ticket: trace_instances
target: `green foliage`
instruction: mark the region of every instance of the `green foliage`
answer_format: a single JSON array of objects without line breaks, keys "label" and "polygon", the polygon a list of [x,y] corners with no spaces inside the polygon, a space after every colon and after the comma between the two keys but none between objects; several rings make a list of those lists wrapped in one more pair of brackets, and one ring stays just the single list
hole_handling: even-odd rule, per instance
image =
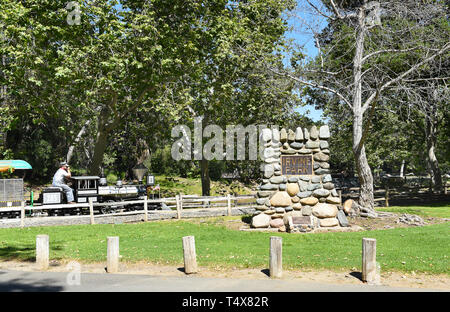
[{"label": "green foliage", "polygon": [[199,177],[199,169],[193,161],[184,160],[176,161],[172,158],[171,153],[171,146],[169,145],[162,148],[158,149],[153,153],[148,161],[144,163],[151,171],[157,174],[173,176],[178,176],[186,178],[189,177]]},{"label": "green foliage", "polygon": [[[11,0],[1,0],[0,31],[2,37],[0,52],[10,61],[2,71],[0,84],[8,87],[7,106],[3,107],[0,121],[8,132],[8,145],[0,149],[0,153],[11,151],[14,157],[21,155],[33,162],[40,161],[38,167],[47,169],[34,172],[36,178],[48,179],[52,173],[54,162],[65,158],[68,148],[74,144],[75,151],[71,162],[75,169],[94,171],[100,166],[129,176],[131,168],[144,158],[146,152],[163,157],[157,161],[153,156],[150,166],[156,172],[194,176],[199,173],[198,165],[188,162],[174,164],[167,156],[167,147],[170,143],[170,130],[175,124],[192,122],[192,109],[199,115],[206,116],[205,122],[219,124],[276,122],[283,116],[287,116],[298,101],[292,93],[293,84],[267,73],[262,64],[266,61],[281,67],[284,33],[288,27],[283,13],[294,7],[295,1],[258,0],[231,5],[225,0],[205,0],[174,1],[168,6],[166,1],[80,1],[81,25],[69,25],[66,21],[68,12],[60,2],[51,0],[18,2]],[[46,151],[48,158],[31,155],[37,143],[29,144],[30,140],[48,142]],[[223,166],[218,163],[211,166],[212,176],[218,177]],[[86,133],[77,139],[78,132],[86,126]],[[24,153],[24,145],[32,147]]]}]

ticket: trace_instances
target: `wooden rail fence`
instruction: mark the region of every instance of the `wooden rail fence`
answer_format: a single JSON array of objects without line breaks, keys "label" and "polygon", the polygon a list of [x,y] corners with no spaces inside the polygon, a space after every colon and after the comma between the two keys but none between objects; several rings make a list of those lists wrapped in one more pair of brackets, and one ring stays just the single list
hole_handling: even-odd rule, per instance
[{"label": "wooden rail fence", "polygon": [[128,201],[99,203],[93,202],[90,198],[88,203],[46,205],[26,206],[25,202],[21,202],[21,207],[3,208],[0,210],[3,212],[20,212],[20,226],[25,227],[26,212],[30,213],[42,210],[70,210],[75,208],[88,209],[90,218],[90,224],[95,224],[95,207],[109,207],[113,206],[120,207],[118,210],[130,205],[142,205],[143,209],[124,212],[118,212],[102,214],[100,216],[122,216],[140,214],[144,214],[144,221],[148,221],[148,215],[149,211],[148,206],[152,204],[164,204],[167,210],[152,210],[152,213],[166,213],[172,211],[176,212],[177,219],[181,219],[183,214],[183,210],[195,211],[212,210],[223,210],[228,216],[232,216],[232,208],[255,208],[255,195],[233,195],[229,194],[225,196],[208,196],[186,195],[181,194],[174,197],[155,199],[149,199],[145,197],[141,199]]},{"label": "wooden rail fence", "polygon": [[[429,196],[433,196],[437,198],[440,196],[444,197],[448,194],[447,187],[449,186],[445,185],[443,194],[430,194],[429,188],[419,187],[403,187],[398,188],[394,187],[387,187],[383,189],[374,189],[374,202],[383,202],[385,207],[389,207],[389,201],[395,199],[403,197],[411,197],[423,195]],[[360,187],[349,187],[347,188],[338,189],[338,193],[342,203],[342,198],[349,198],[354,199],[359,197]]]}]

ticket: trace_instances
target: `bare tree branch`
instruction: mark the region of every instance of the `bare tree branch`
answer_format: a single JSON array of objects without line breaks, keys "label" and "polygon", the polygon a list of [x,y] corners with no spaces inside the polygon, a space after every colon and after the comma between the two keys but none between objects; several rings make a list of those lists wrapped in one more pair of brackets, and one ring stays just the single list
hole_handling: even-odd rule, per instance
[{"label": "bare tree branch", "polygon": [[287,77],[301,84],[302,84],[328,91],[336,95],[348,105],[351,110],[352,106],[348,99],[339,92],[333,89],[314,83],[303,80],[294,76],[289,73],[285,72],[282,73],[273,69],[274,68],[269,68],[269,70],[278,75],[282,76]]},{"label": "bare tree branch", "polygon": [[321,11],[321,10],[316,7],[318,6],[316,6],[308,0],[306,0],[308,3],[317,13],[326,18],[328,18],[332,20],[335,20],[335,18],[329,15],[327,15]]},{"label": "bare tree branch", "polygon": [[330,2],[332,6],[334,12],[339,19],[352,18],[357,17],[357,14],[355,13],[350,13],[343,15],[340,12],[338,8],[334,2],[333,0],[330,0]]},{"label": "bare tree branch", "polygon": [[[379,92],[383,91],[386,88],[395,83],[396,83],[404,78],[404,77],[413,72],[423,65],[429,62],[438,56],[444,53],[448,50],[450,49],[450,43],[446,43],[443,48],[439,50],[440,51],[436,53],[422,61],[411,67],[411,68],[395,78],[390,80],[380,87]],[[363,114],[375,98],[377,93],[378,92],[373,92],[365,102],[363,106]]]},{"label": "bare tree branch", "polygon": [[399,50],[397,49],[389,49],[381,50],[368,54],[364,57],[362,59],[362,63],[363,63],[368,59],[373,56],[384,53],[388,53],[392,52],[396,53],[407,52],[419,49],[420,47],[416,47],[412,48]]}]

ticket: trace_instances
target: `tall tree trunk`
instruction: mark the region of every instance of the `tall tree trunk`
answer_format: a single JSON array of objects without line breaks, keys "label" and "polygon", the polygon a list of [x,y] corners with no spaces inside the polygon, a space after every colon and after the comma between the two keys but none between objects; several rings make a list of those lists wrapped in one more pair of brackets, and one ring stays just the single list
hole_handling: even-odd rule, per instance
[{"label": "tall tree trunk", "polygon": [[366,28],[365,21],[365,11],[363,7],[360,7],[358,14],[358,20],[359,24],[357,33],[355,55],[353,61],[353,76],[355,88],[353,98],[353,149],[360,186],[359,204],[364,212],[372,215],[376,215],[374,210],[373,181],[372,173],[366,157],[363,134],[363,116],[364,112],[362,108],[362,63],[364,48],[364,44]]},{"label": "tall tree trunk", "polygon": [[427,160],[428,160],[432,184],[432,186],[436,192],[441,193],[443,192],[443,186],[441,173],[438,161],[435,153],[436,147],[436,129],[437,127],[433,119],[428,116],[426,118],[426,133],[427,151],[428,155]]},{"label": "tall tree trunk", "polygon": [[[150,156],[150,150],[146,141],[141,138],[139,138],[138,141],[138,146],[139,146],[138,151],[137,160],[136,158],[137,164],[144,163]],[[141,151],[139,148],[142,148]]]},{"label": "tall tree trunk", "polygon": [[210,184],[209,169],[208,167],[209,163],[207,159],[203,158],[202,159],[200,162],[201,166],[201,174],[202,192],[202,196],[210,196]]},{"label": "tall tree trunk", "polygon": [[363,207],[366,212],[371,212],[375,213],[374,207],[373,182],[373,176],[369,165],[367,159],[364,145],[359,153],[355,154],[357,171],[360,184],[359,205]]},{"label": "tall tree trunk", "polygon": [[[89,167],[89,173],[92,175],[99,175],[101,167],[103,161],[103,157],[107,147],[109,134],[117,127],[120,121],[120,118],[116,116],[112,122],[107,122],[110,118],[111,113],[109,107],[105,107],[100,113],[98,119],[98,126],[97,135],[95,141],[93,157]],[[113,99],[113,103],[117,100]]]},{"label": "tall tree trunk", "polygon": [[90,124],[91,120],[88,120],[83,126],[81,130],[80,130],[71,146],[69,147],[68,152],[66,156],[66,160],[69,164],[72,157],[75,146],[80,140],[83,135],[86,131],[87,126]]},{"label": "tall tree trunk", "polygon": [[103,160],[104,153],[107,147],[108,137],[109,131],[106,129],[102,127],[103,128],[99,128],[97,134],[95,142],[94,153],[89,168],[89,174],[94,175],[99,175],[100,173],[100,168],[102,164]]}]

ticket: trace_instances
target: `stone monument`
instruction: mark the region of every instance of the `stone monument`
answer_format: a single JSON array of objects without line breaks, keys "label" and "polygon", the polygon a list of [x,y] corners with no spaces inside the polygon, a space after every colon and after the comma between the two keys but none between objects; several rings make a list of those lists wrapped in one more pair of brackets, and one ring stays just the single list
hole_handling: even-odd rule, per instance
[{"label": "stone monument", "polygon": [[298,127],[295,131],[288,129],[270,129],[266,128],[261,131],[260,142],[264,143],[263,157],[264,161],[262,182],[257,193],[256,206],[257,211],[252,220],[252,227],[259,228],[281,228],[285,225],[287,232],[308,232],[318,228],[324,228],[347,226],[345,215],[342,210],[341,201],[332,181],[329,161],[330,157],[328,140],[330,136],[329,127],[325,125],[317,129],[316,125],[309,129]]}]

